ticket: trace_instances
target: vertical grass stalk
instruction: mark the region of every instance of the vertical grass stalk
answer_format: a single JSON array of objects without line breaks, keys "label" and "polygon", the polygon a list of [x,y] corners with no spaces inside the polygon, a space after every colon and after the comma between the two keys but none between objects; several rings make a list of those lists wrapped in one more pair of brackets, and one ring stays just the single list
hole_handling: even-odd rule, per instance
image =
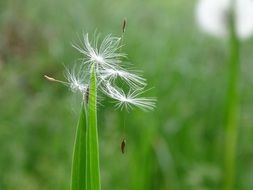
[{"label": "vertical grass stalk", "polygon": [[232,3],[230,14],[231,12],[229,25],[230,37],[230,53],[229,78],[227,96],[226,118],[225,139],[225,159],[224,168],[225,166],[224,179],[224,190],[230,190],[234,189],[236,170],[236,151],[238,127],[238,109],[239,97],[238,88],[239,80],[240,60],[239,45],[239,41],[237,36],[236,31],[234,16],[234,2]]},{"label": "vertical grass stalk", "polygon": [[94,65],[93,65],[90,83],[89,97],[88,110],[88,120],[89,124],[88,131],[88,141],[87,146],[88,144],[88,160],[87,158],[89,170],[87,171],[91,172],[88,175],[90,178],[89,182],[90,188],[87,189],[92,190],[99,190],[101,189],[100,178],[99,157],[99,144],[98,140],[97,121],[97,107],[96,109],[97,103],[97,95],[96,74],[94,66]]},{"label": "vertical grass stalk", "polygon": [[83,103],[81,108],[80,115],[76,131],[76,135],[74,145],[72,165],[71,184],[71,190],[87,189],[86,188],[87,184],[86,169],[87,171],[86,161],[87,147],[86,143],[87,133],[87,115],[85,103]]},{"label": "vertical grass stalk", "polygon": [[99,157],[98,135],[97,126],[97,114],[96,105],[97,97],[97,93],[96,74],[93,66],[90,81],[90,87],[88,93],[88,103],[87,101],[82,104],[79,121],[77,127],[75,142],[74,146],[72,166],[71,186],[71,190],[101,190],[100,178]]}]

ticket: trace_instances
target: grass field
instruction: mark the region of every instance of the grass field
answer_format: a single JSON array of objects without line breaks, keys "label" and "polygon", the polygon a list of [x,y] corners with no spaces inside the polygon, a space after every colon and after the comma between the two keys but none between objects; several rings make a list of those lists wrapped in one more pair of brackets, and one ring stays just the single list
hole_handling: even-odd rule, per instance
[{"label": "grass field", "polygon": [[[122,19],[128,18],[123,50],[128,54],[128,58],[136,68],[141,69],[151,88],[146,94],[157,98],[156,110],[149,112],[143,112],[137,109],[129,113],[115,110],[110,99],[101,100],[102,105],[98,109],[98,122],[100,145],[100,161],[102,190],[220,190],[224,179],[223,165],[224,151],[224,121],[228,71],[228,42],[208,36],[199,29],[195,21],[195,1],[189,0],[154,1],[150,0],[142,1],[127,0],[123,1],[109,0],[53,0],[34,1],[0,0],[0,7],[0,190],[69,190],[72,151],[76,124],[80,107],[79,99],[63,86],[50,83],[43,78],[44,73],[63,80],[64,65],[71,66],[81,55],[71,47],[71,43],[76,43],[81,33],[98,31],[103,36],[109,33],[120,36]],[[237,157],[235,189],[248,190],[253,188],[253,151],[252,147],[253,137],[252,115],[253,109],[253,74],[253,39],[241,43],[240,97],[239,132],[237,151]],[[120,146],[124,133],[123,128],[124,122],[126,129],[126,153],[122,155]]]}]

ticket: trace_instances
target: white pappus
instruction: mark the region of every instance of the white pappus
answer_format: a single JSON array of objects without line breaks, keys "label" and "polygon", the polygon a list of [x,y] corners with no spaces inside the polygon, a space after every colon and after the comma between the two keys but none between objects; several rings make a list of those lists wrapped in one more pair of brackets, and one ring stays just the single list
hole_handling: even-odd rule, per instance
[{"label": "white pappus", "polygon": [[[90,42],[88,34],[83,34],[82,45],[71,45],[76,49],[83,55],[82,60],[79,66],[75,65],[72,70],[66,69],[65,75],[67,82],[60,81],[50,77],[44,76],[49,80],[61,83],[68,86],[74,92],[80,92],[85,97],[87,92],[89,89],[89,82],[91,73],[91,69],[94,64],[97,80],[98,80],[97,87],[102,93],[117,101],[115,107],[120,109],[124,108],[128,110],[134,107],[139,108],[143,110],[152,110],[155,106],[155,98],[138,97],[145,92],[144,89],[147,84],[145,79],[132,70],[126,68],[123,64],[122,59],[126,57],[126,54],[120,52],[122,45],[122,38],[114,37],[110,35],[107,36],[100,42],[99,36],[95,36],[94,40]],[[120,85],[128,86],[126,88],[129,92],[125,94],[124,90],[118,87],[117,84],[119,84],[118,79],[120,79]]]}]

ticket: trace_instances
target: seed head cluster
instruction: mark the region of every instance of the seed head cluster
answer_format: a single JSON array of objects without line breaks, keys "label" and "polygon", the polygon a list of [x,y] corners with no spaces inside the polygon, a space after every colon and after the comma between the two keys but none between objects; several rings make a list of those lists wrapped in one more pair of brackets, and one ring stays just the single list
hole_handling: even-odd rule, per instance
[{"label": "seed head cluster", "polygon": [[122,38],[116,37],[109,35],[107,36],[101,41],[98,35],[92,40],[90,40],[88,34],[84,34],[79,45],[74,45],[72,46],[82,54],[81,64],[76,65],[71,69],[66,69],[65,75],[67,82],[59,81],[49,77],[46,78],[52,81],[60,82],[68,86],[74,92],[80,92],[85,97],[89,89],[90,77],[93,66],[95,70],[97,79],[97,89],[104,94],[116,101],[115,107],[121,109],[126,109],[128,110],[137,107],[143,110],[152,110],[155,106],[155,98],[139,97],[145,92],[145,88],[147,85],[146,80],[137,72],[132,69],[126,67],[128,64],[123,64],[122,60],[126,58],[126,54],[121,52],[122,44]]}]

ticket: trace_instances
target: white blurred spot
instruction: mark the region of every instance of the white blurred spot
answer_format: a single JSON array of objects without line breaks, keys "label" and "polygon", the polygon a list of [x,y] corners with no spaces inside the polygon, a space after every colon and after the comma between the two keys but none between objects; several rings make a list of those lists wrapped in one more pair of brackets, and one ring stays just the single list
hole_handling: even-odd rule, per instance
[{"label": "white blurred spot", "polygon": [[[222,37],[227,36],[228,32],[228,16],[231,0],[199,0],[196,11],[197,22],[204,31],[215,36]],[[236,26],[236,30],[238,35],[240,39],[244,39],[248,38],[252,35],[253,31],[253,0],[235,0],[236,5],[235,6]]]}]

